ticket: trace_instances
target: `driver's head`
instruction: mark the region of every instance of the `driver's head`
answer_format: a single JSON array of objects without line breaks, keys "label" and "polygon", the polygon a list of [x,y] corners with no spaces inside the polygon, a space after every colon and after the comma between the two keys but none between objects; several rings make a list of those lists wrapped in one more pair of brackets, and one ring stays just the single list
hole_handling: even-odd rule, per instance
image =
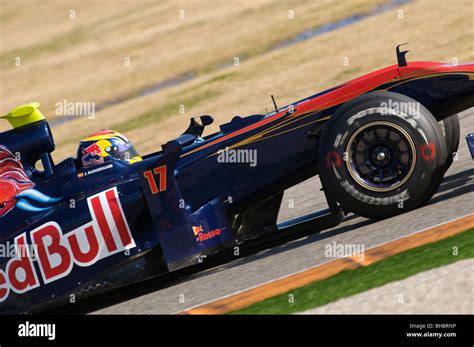
[{"label": "driver's head", "polygon": [[116,131],[108,130],[102,130],[102,131],[95,133],[84,139],[80,143],[77,154],[77,158],[82,162],[83,167],[86,167],[103,163],[115,160],[125,160],[132,164],[138,161],[142,160],[133,146],[126,137]]}]

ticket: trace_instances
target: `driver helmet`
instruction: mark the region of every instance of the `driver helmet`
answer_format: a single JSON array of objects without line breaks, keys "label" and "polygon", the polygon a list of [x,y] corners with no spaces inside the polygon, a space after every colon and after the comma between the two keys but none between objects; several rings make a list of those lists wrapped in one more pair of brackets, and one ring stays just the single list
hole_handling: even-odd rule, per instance
[{"label": "driver helmet", "polygon": [[132,144],[125,136],[115,131],[106,129],[95,133],[80,141],[79,147],[77,153],[77,158],[81,162],[83,167],[87,167],[104,163],[116,160],[125,160],[132,164],[142,160]]}]

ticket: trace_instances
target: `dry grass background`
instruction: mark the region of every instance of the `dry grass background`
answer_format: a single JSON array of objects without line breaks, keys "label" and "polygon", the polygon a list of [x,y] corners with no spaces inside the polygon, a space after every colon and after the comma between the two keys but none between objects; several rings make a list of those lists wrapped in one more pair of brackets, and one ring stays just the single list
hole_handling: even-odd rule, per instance
[{"label": "dry grass background", "polygon": [[[272,108],[269,94],[275,94],[280,106],[378,68],[395,63],[394,46],[399,43],[410,42],[409,60],[451,61],[456,58],[460,63],[474,60],[474,0],[418,0],[334,31],[267,53],[268,48],[285,38],[289,38],[305,30],[371,10],[383,1],[224,1],[208,0],[179,2],[175,1],[76,1],[65,3],[61,1],[18,1],[14,3],[0,0],[0,110],[3,114],[16,105],[35,100],[41,102],[45,114],[54,116],[55,103],[61,100],[102,102],[124,96],[132,96],[125,101],[99,111],[93,121],[83,117],[53,128],[58,148],[54,155],[57,160],[74,154],[79,139],[93,131],[108,127],[125,132],[143,153],[159,149],[161,143],[183,132],[191,115],[213,114],[217,122],[211,129],[235,115],[265,112],[265,107]],[[145,97],[137,95],[139,90],[181,75],[187,72],[196,72],[196,78]],[[22,57],[22,66],[14,67],[15,56]],[[234,56],[240,58],[240,66],[232,66]],[[288,19],[288,10],[294,10],[295,19]],[[131,66],[124,66],[124,57],[130,57]],[[185,105],[185,114],[178,114],[180,104]],[[71,9],[75,9],[76,19],[69,19]],[[179,19],[180,9],[185,10],[185,19]],[[350,60],[348,66],[343,65],[344,56]],[[6,124],[1,124],[0,129],[6,129]]]}]

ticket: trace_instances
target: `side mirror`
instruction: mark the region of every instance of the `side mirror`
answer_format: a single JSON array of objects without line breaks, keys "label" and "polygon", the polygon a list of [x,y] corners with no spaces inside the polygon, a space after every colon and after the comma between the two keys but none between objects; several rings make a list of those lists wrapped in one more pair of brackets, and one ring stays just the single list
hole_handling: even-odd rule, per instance
[{"label": "side mirror", "polygon": [[196,137],[200,137],[202,134],[204,130],[205,126],[212,124],[214,120],[212,116],[208,115],[203,115],[198,118],[196,117],[191,118],[189,127],[186,130],[183,134],[183,135],[188,134],[193,135]]},{"label": "side mirror", "polygon": [[212,124],[214,120],[212,116],[208,115],[203,115],[199,117],[201,118],[200,119],[203,126],[206,126]]}]

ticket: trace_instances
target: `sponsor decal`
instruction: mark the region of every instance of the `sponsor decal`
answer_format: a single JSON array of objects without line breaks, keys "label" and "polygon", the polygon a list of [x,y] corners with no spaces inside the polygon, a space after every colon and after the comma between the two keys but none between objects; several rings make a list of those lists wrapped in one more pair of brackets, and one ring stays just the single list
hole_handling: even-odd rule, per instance
[{"label": "sponsor decal", "polygon": [[97,168],[85,171],[79,172],[78,175],[79,178],[82,178],[86,176],[95,174],[113,168],[113,165],[111,164],[103,166]]},{"label": "sponsor decal", "polygon": [[402,201],[407,201],[410,197],[408,190],[405,190],[400,193],[393,196],[385,197],[378,197],[370,196],[358,191],[355,187],[346,180],[341,182],[341,186],[351,195],[358,200],[372,205],[383,206],[400,203]]},{"label": "sponsor decal", "polygon": [[223,229],[221,228],[217,228],[212,230],[208,232],[205,232],[201,224],[200,226],[192,226],[193,232],[196,237],[196,241],[201,242],[209,240],[215,237],[220,235]]},{"label": "sponsor decal", "polygon": [[109,156],[112,149],[112,143],[108,140],[100,140],[96,142],[83,149],[82,150],[82,160],[83,166],[87,166],[101,164],[105,162],[104,158]]},{"label": "sponsor decal", "polygon": [[29,178],[25,172],[22,163],[5,147],[0,144],[0,218],[4,216],[16,207],[29,212],[39,212],[46,211],[52,208],[51,206],[41,206],[45,204],[53,204],[59,202],[61,198],[52,198],[34,189],[32,189],[35,185]]},{"label": "sponsor decal", "polygon": [[93,156],[105,156],[106,153],[98,143],[94,143],[82,150],[84,155],[89,154]]},{"label": "sponsor decal", "polygon": [[436,156],[436,147],[434,143],[431,143],[427,144],[421,144],[420,149],[422,157],[425,161],[431,161],[435,160]]},{"label": "sponsor decal", "polygon": [[[59,224],[53,221],[47,223],[29,232],[24,233],[16,237],[14,241],[15,247],[24,249],[9,260],[4,270],[0,270],[0,303],[8,298],[10,291],[20,294],[34,289],[41,285],[39,278],[46,284],[56,281],[69,275],[74,266],[85,267],[92,266],[98,261],[120,252],[136,247],[119,199],[117,188],[115,187],[87,198],[91,221],[75,229],[65,235]],[[27,234],[35,247],[36,255],[34,259],[26,245]],[[36,260],[39,270],[39,274],[34,265]]]},{"label": "sponsor decal", "polygon": [[201,232],[203,232],[203,228],[201,224],[200,226],[192,226],[193,231],[195,236],[196,236]]},{"label": "sponsor decal", "polygon": [[14,155],[5,147],[0,145],[0,217],[4,216],[16,206],[17,200],[17,194],[23,191],[34,187],[34,183],[27,176],[20,161],[16,159]]},{"label": "sponsor decal", "polygon": [[328,168],[332,168],[330,167],[334,166],[338,168],[341,167],[342,163],[342,159],[340,153],[335,150],[328,152],[326,156],[326,167]]}]

